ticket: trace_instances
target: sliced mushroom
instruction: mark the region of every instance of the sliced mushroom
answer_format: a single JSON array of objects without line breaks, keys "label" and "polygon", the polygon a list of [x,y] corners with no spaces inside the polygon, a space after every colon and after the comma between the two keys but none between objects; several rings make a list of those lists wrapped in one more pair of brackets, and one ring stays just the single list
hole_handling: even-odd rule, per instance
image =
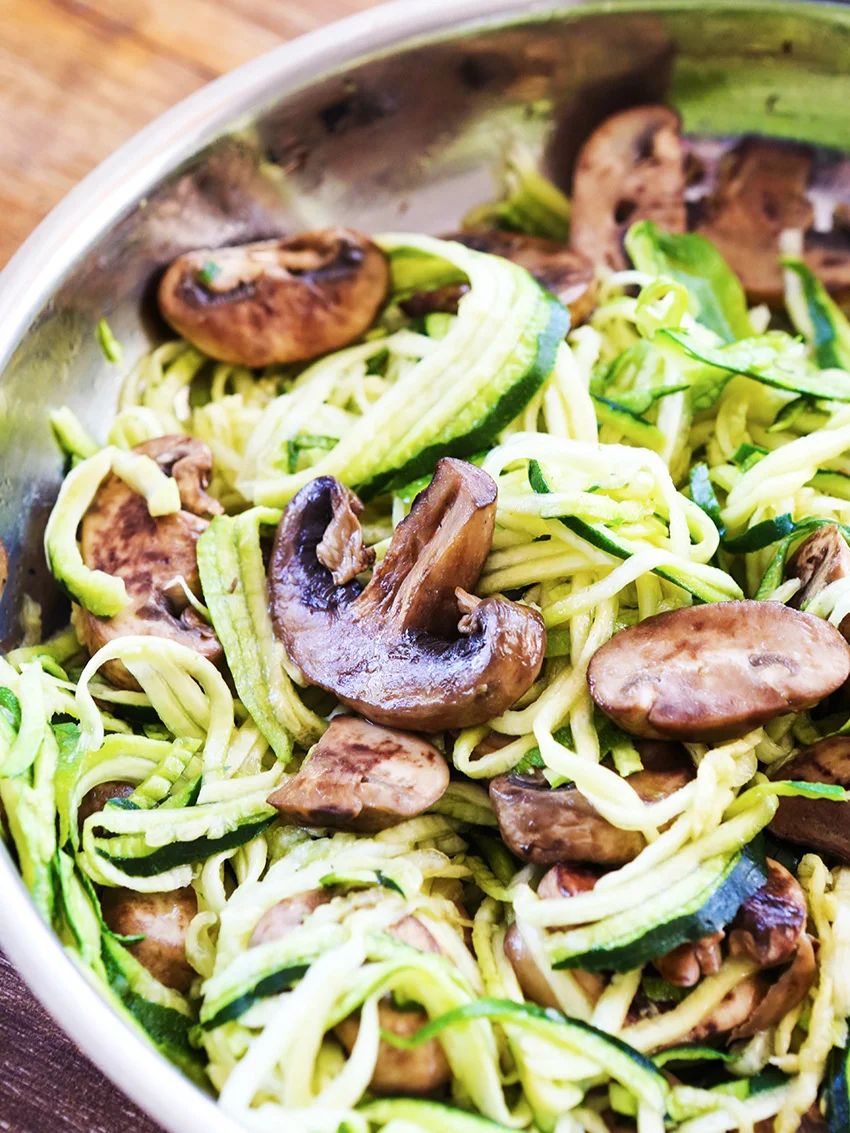
[{"label": "sliced mushroom", "polygon": [[766,138],[747,138],[721,161],[717,183],[712,194],[702,201],[703,218],[696,229],[714,243],[742,282],[751,301],[779,305],[784,298],[779,239],[785,229],[810,229],[814,219],[812,207],[806,195],[813,157],[810,147]]},{"label": "sliced mushroom", "polygon": [[800,885],[787,869],[772,859],[767,859],[768,874],[766,884],[744,902],[729,927],[729,948],[731,956],[748,955],[765,968],[785,963],[794,953],[806,925],[808,913],[805,896]]},{"label": "sliced mushroom", "polygon": [[[376,1064],[370,1083],[371,1089],[378,1093],[409,1095],[420,1095],[433,1093],[451,1080],[451,1071],[441,1044],[437,1039],[431,1039],[413,1050],[402,1050],[383,1040],[379,1044]],[[381,1001],[378,1006],[378,1018],[381,1029],[402,1038],[412,1038],[428,1021],[428,1015],[419,1009],[399,1010],[386,1001]],[[350,1015],[334,1028],[335,1033],[348,1052],[352,1051],[359,1033],[360,1023],[359,1013]]]},{"label": "sliced mushroom", "polygon": [[85,822],[92,814],[99,813],[106,807],[107,803],[114,799],[123,799],[129,797],[135,789],[131,783],[113,780],[99,784],[88,791],[82,798],[79,804],[77,812],[78,825],[81,832]]},{"label": "sliced mushroom", "polygon": [[2,597],[8,577],[8,554],[4,543],[0,539],[0,599]]},{"label": "sliced mushroom", "polygon": [[214,359],[252,367],[305,361],[350,344],[368,330],[385,298],[389,280],[388,264],[382,251],[364,235],[348,228],[325,228],[284,239],[269,240],[235,247],[195,251],[179,257],[165,273],[159,288],[159,303],[163,316],[177,332]]},{"label": "sliced mushroom", "polygon": [[298,894],[282,900],[270,908],[258,921],[249,940],[249,948],[279,940],[301,925],[306,917],[321,906],[330,902],[333,896],[327,889],[317,889]]},{"label": "sliced mushroom", "polygon": [[[572,328],[588,319],[595,305],[597,288],[593,262],[587,256],[563,244],[536,236],[497,230],[475,230],[449,234],[444,239],[455,241],[475,251],[500,256],[527,270],[543,288],[555,295],[570,312]],[[451,306],[447,305],[442,309],[452,311]],[[452,310],[457,311],[457,299]]]},{"label": "sliced mushroom", "polygon": [[195,975],[186,957],[186,938],[190,924],[197,912],[197,901],[195,892],[190,886],[170,892],[156,893],[140,893],[125,889],[106,889],[100,894],[104,920],[111,931],[122,936],[144,935],[144,940],[126,945],[135,957],[160,983],[183,994],[188,992]]},{"label": "sliced mushroom", "polygon": [[412,319],[424,318],[431,314],[439,313],[456,314],[460,300],[470,289],[468,284],[464,283],[446,285],[426,291],[418,291],[403,301],[400,305],[403,311]]},{"label": "sliced mushroom", "polygon": [[525,999],[547,1008],[561,1009],[559,1002],[529,949],[518,924],[514,923],[507,929],[503,945],[505,954],[512,967]]},{"label": "sliced mushroom", "polygon": [[702,1042],[715,1036],[729,1033],[741,1026],[748,1020],[766,994],[766,984],[763,977],[756,975],[743,980],[728,992],[721,1002],[712,1010],[687,1034],[681,1043],[693,1043]]},{"label": "sliced mushroom", "polygon": [[[441,1044],[436,1038],[411,1051],[401,1050],[382,1040],[379,1044],[377,1061],[370,1084],[371,1088],[379,1093],[424,1094],[436,1090],[450,1081],[451,1073]],[[409,1038],[418,1032],[428,1021],[428,1015],[420,1009],[413,1008],[401,1010],[393,1005],[392,998],[387,996],[378,1005],[379,1024],[382,1029],[400,1037]],[[432,935],[417,917],[407,916],[389,929],[389,933],[409,946],[425,952],[439,953],[440,949]],[[359,1033],[359,1013],[353,1013],[336,1026],[335,1033],[349,1053],[353,1048]]]},{"label": "sliced mushroom", "polygon": [[308,827],[330,827],[356,832],[374,832],[397,824],[424,812],[442,796],[449,782],[449,771],[445,759],[435,747],[419,736],[375,725],[356,717],[335,717],[298,773],[275,790],[268,800],[288,823]]},{"label": "sliced mushroom", "polygon": [[[400,1050],[381,1039],[377,1059],[370,1085],[374,1091],[407,1094],[425,1094],[437,1089],[450,1080],[451,1073],[441,1045],[437,1039],[433,1039],[410,1051]],[[326,890],[313,890],[284,899],[266,912],[255,927],[249,943],[251,947],[282,939],[299,926],[307,915],[332,899]],[[380,1028],[403,1038],[410,1038],[428,1022],[428,1015],[419,1008],[401,1010],[394,1006],[391,997],[387,996],[377,1005]],[[438,953],[439,947],[431,934],[417,917],[407,916],[387,930],[404,943],[420,951]],[[335,1026],[334,1032],[349,1054],[355,1045],[360,1029],[359,1012],[354,1012]]]},{"label": "sliced mushroom", "polygon": [[[560,1007],[529,951],[518,925],[514,923],[506,933],[504,949],[512,965],[525,997],[544,1006]],[[551,868],[538,883],[537,894],[542,899],[568,898],[593,889],[600,876],[599,871],[571,864],[559,863]],[[592,1003],[596,1002],[605,987],[606,979],[601,973],[572,969],[571,975],[584,991]]]},{"label": "sliced mushroom", "polygon": [[[643,835],[637,831],[622,830],[607,821],[574,785],[552,789],[542,775],[521,775],[512,773],[492,779],[489,790],[503,839],[511,851],[524,860],[542,864],[562,862],[581,862],[612,866],[621,865],[634,859],[646,845]],[[629,776],[628,781],[646,803],[660,801],[687,784],[693,776],[693,767],[683,764],[680,768],[663,771],[644,770]]]},{"label": "sliced mushroom", "polygon": [[666,955],[655,960],[654,965],[665,980],[682,987],[692,987],[704,976],[715,974],[720,968],[722,961],[720,945],[728,936],[729,953],[733,956],[748,955],[765,969],[785,963],[796,951],[807,921],[807,908],[804,893],[795,878],[775,860],[767,859],[768,875],[766,884],[743,903],[727,930],[709,935],[695,942],[685,942]]},{"label": "sliced mushroom", "polygon": [[654,965],[663,979],[677,986],[686,988],[695,986],[702,977],[715,974],[720,970],[722,959],[720,945],[726,933],[721,931],[706,936],[695,942],[684,942],[665,955],[654,960]]},{"label": "sliced mushroom", "polygon": [[777,602],[737,601],[686,607],[656,615],[616,634],[594,654],[587,673],[591,696],[599,707],[626,731],[639,736],[711,743],[739,737],[776,717],[811,707],[841,686],[850,674],[850,647],[827,621],[786,607]]},{"label": "sliced mushroom", "polygon": [[642,106],[630,109],[606,119],[585,142],[578,157],[574,176],[571,230],[573,248],[594,263],[617,271],[629,267],[623,248],[623,238],[630,225],[640,220],[652,220],[669,232],[684,232],[686,225],[685,190],[686,184],[685,159],[680,133],[679,119],[675,112],[663,106]]},{"label": "sliced mushroom", "polygon": [[[532,955],[517,923],[513,923],[509,928],[504,939],[504,952],[511,964],[525,999],[543,1006],[562,1010],[561,1005]],[[600,973],[574,969],[569,973],[584,991],[591,1003],[595,1003],[601,995],[606,983],[605,977]]]},{"label": "sliced mushroom", "polygon": [[346,544],[355,564],[348,564],[327,545],[326,534],[341,511],[358,515],[361,505],[346,488],[329,476],[313,480],[289,503],[279,526],[268,573],[275,632],[308,681],[327,690],[375,723],[429,732],[480,724],[502,713],[531,686],[541,667],[546,644],[542,619],[535,610],[496,596],[480,601],[467,592],[475,585],[491,545],[494,526],[496,486],[489,474],[465,461],[440,459],[430,486],[417,496],[409,515],[396,529],[388,551],[364,589],[351,575],[363,558]]},{"label": "sliced mushroom", "polygon": [[[817,1101],[801,1116],[796,1133],[830,1133],[828,1121],[820,1111]],[[771,1117],[755,1123],[753,1127],[753,1133],[775,1133],[775,1117]]]},{"label": "sliced mushroom", "polygon": [[[771,832],[781,838],[805,846],[807,850],[833,856],[850,866],[850,802],[790,797],[780,800],[779,808],[770,825]],[[850,736],[835,736],[821,741],[786,760],[773,774],[774,778],[815,783],[834,784],[850,790]]]},{"label": "sliced mushroom", "polygon": [[[189,647],[215,663],[223,654],[215,631],[198,616],[175,580],[182,578],[196,597],[201,595],[196,553],[197,540],[209,524],[207,517],[222,512],[221,505],[206,493],[212,469],[212,454],[205,443],[187,436],[167,436],[142,443],[133,450],[154,459],[178,484],[183,508],[176,513],[155,518],[149,514],[145,499],[115,475],[107,476],[82,522],[81,537],[82,556],[87,566],[123,578],[129,603],[112,618],[97,617],[81,607],[75,612],[75,625],[83,642],[91,654],[115,638],[131,635],[149,635],[167,638]],[[104,675],[117,687],[137,689],[138,685],[120,661],[109,661],[101,668]]]},{"label": "sliced mushroom", "polygon": [[767,990],[764,996],[746,1020],[737,1026],[730,1037],[734,1040],[750,1037],[775,1025],[802,1001],[814,983],[817,971],[814,944],[812,938],[804,933],[800,938],[794,953],[792,962],[773,984]]},{"label": "sliced mushroom", "polygon": [[571,897],[593,890],[601,874],[598,870],[566,863],[558,863],[548,870],[538,884],[537,892],[540,899],[554,899]]},{"label": "sliced mushroom", "polygon": [[824,202],[824,189],[812,184],[815,152],[807,145],[775,139],[749,137],[721,158],[714,187],[695,207],[697,231],[714,242],[742,282],[750,300],[781,308],[784,300],[780,237],[784,230],[800,230],[803,235],[803,257],[829,291],[844,296],[850,288],[850,244],[840,205],[834,210],[831,229],[816,231],[812,187]]},{"label": "sliced mushroom", "polygon": [[[802,543],[786,565],[786,577],[800,579],[801,587],[788,603],[794,608],[801,609],[814,600],[821,591],[834,582],[850,577],[850,549],[835,524],[827,524],[817,529]],[[839,630],[846,639],[850,638],[850,614],[842,620]]]}]

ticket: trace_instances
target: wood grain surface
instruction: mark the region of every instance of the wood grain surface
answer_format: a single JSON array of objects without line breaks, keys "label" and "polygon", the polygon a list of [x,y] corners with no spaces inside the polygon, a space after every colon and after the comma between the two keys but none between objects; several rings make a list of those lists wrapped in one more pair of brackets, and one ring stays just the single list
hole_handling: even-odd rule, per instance
[{"label": "wood grain surface", "polygon": [[[45,214],[92,168],[155,116],[213,78],[288,39],[372,5],[375,0],[0,0],[0,267]],[[81,1055],[41,1008],[0,955],[0,1130],[4,1133],[156,1133],[156,1126],[133,1106]]]}]

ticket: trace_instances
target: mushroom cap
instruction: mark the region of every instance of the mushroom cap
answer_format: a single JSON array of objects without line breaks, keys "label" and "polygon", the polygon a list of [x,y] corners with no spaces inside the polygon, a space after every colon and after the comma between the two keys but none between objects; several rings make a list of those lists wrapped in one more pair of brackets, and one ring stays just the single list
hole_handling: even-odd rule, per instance
[{"label": "mushroom cap", "polygon": [[706,936],[694,942],[687,940],[663,956],[656,958],[653,963],[662,978],[678,987],[694,987],[703,976],[716,974],[720,970],[722,959],[720,945],[726,933],[721,931]]},{"label": "mushroom cap", "polygon": [[330,827],[356,832],[376,832],[416,816],[431,807],[444,793],[449,781],[448,765],[439,751],[423,737],[376,725],[355,717],[336,716],[298,773],[286,781],[272,793],[268,800],[288,823],[306,827]]},{"label": "mushroom cap", "polygon": [[594,264],[586,255],[564,244],[536,236],[499,230],[472,230],[446,235],[445,239],[458,242],[475,251],[499,256],[509,260],[528,271],[542,287],[557,297],[563,305],[569,309],[571,327],[576,327],[587,319],[595,306],[597,286]]},{"label": "mushroom cap", "polygon": [[767,986],[765,979],[759,975],[753,975],[743,980],[730,990],[726,995],[680,1042],[688,1044],[702,1042],[715,1036],[733,1032],[749,1020],[766,994]]},{"label": "mushroom cap", "polygon": [[594,889],[603,871],[583,866],[578,866],[573,863],[557,863],[549,869],[540,881],[537,888],[538,898],[547,899],[568,898]]},{"label": "mushroom cap", "polygon": [[782,972],[777,981],[769,986],[761,1000],[749,1016],[734,1029],[730,1037],[733,1041],[750,1037],[775,1025],[801,1002],[814,983],[817,973],[816,955],[813,939],[804,932],[800,937],[790,965]]},{"label": "mushroom cap", "polygon": [[781,305],[784,293],[779,241],[781,233],[787,229],[809,230],[815,215],[806,194],[813,158],[812,150],[808,146],[762,138],[748,138],[726,155],[720,166],[718,181],[712,194],[702,201],[703,217],[696,230],[713,242],[741,280],[750,301]]},{"label": "mushroom cap", "polygon": [[574,175],[571,229],[572,247],[594,262],[618,271],[629,266],[623,247],[623,238],[630,225],[640,220],[652,220],[669,232],[684,232],[686,228],[685,188],[686,184],[685,161],[678,115],[665,106],[638,106],[609,117],[591,134],[579,153]]},{"label": "mushroom cap", "polygon": [[[400,1049],[382,1039],[379,1043],[376,1063],[369,1087],[378,1094],[422,1095],[431,1093],[450,1082],[451,1071],[439,1039],[434,1038],[411,1050]],[[423,1010],[398,1010],[385,998],[378,1005],[378,1021],[381,1029],[399,1037],[409,1039],[428,1023],[428,1016]],[[345,1018],[334,1028],[334,1032],[349,1053],[353,1050],[360,1028],[359,1012]]]},{"label": "mushroom cap", "polygon": [[390,279],[386,255],[367,237],[349,228],[335,227],[305,232],[293,237],[263,241],[235,247],[200,250],[184,254],[171,264],[160,283],[158,295],[161,312],[173,328],[200,350],[218,360],[256,368],[272,364],[305,361],[350,344],[369,328],[385,298]]},{"label": "mushroom cap", "polygon": [[[826,586],[850,576],[850,548],[835,524],[824,524],[802,542],[786,565],[786,577],[800,579],[801,587],[788,603],[793,608],[799,609],[811,602]],[[850,636],[850,615],[842,620],[839,630],[846,639]]]},{"label": "mushroom cap", "polygon": [[776,717],[811,707],[842,685],[850,674],[850,647],[826,620],[767,601],[733,601],[682,608],[653,616],[614,635],[591,659],[587,676],[591,696],[598,706],[625,730],[637,736],[709,743],[738,737]]},{"label": "mushroom cap", "polygon": [[308,681],[330,691],[372,722],[430,733],[482,723],[502,713],[530,687],[540,670],[545,650],[545,632],[540,615],[532,609],[496,596],[481,601],[466,592],[476,583],[490,548],[494,526],[496,486],[489,474],[467,462],[446,458],[439,462],[430,486],[418,495],[408,517],[397,527],[388,551],[364,589],[352,574],[366,563],[358,517],[362,504],[342,484],[328,476],[311,481],[289,504],[279,524],[269,569],[272,615],[277,635]]},{"label": "mushroom cap", "polygon": [[[845,864],[850,865],[850,802],[838,802],[825,799],[809,799],[801,797],[791,797],[780,800],[779,808],[770,825],[771,832],[781,838],[805,846],[807,850],[836,857]],[[850,736],[837,735],[820,741],[795,755],[780,765],[772,774],[773,778],[839,785],[845,789],[850,788]]]},{"label": "mushroom cap", "polygon": [[301,925],[306,917],[321,906],[330,902],[333,894],[326,889],[317,889],[300,893],[283,899],[266,911],[257,923],[249,940],[248,948],[261,945],[284,938],[293,930]]},{"label": "mushroom cap", "polygon": [[[151,517],[145,499],[115,475],[109,475],[101,485],[81,524],[81,553],[87,567],[122,577],[128,594],[127,606],[110,618],[99,617],[80,607],[75,614],[75,625],[90,654],[117,637],[139,634],[168,638],[193,649],[215,663],[223,654],[215,631],[201,619],[188,602],[182,588],[170,585],[179,576],[197,597],[201,592],[196,553],[197,540],[209,524],[205,516],[221,512],[221,505],[205,493],[212,469],[212,453],[204,442],[187,436],[167,436],[142,443],[133,450],[152,458],[177,481],[183,509],[170,515]],[[139,688],[121,662],[109,661],[103,667],[104,674],[116,687]]]},{"label": "mushroom cap", "polygon": [[793,955],[807,922],[808,912],[805,896],[801,886],[788,870],[776,861],[767,858],[768,875],[766,883],[742,904],[728,929],[730,955],[748,955],[764,968],[784,963]]},{"label": "mushroom cap", "polygon": [[[542,775],[520,775],[509,772],[490,781],[489,791],[503,840],[513,853],[524,860],[542,864],[579,862],[610,866],[622,865],[636,858],[647,844],[641,832],[620,829],[602,817],[590,801],[573,785],[552,789]],[[683,760],[678,767],[640,771],[628,777],[628,782],[646,803],[660,801],[687,784],[693,777],[693,766]]]},{"label": "mushroom cap", "polygon": [[99,784],[88,791],[81,799],[77,811],[77,818],[78,826],[81,833],[85,822],[92,814],[100,813],[106,807],[107,803],[114,799],[124,799],[130,796],[135,789],[132,783],[115,780],[110,780]]},{"label": "mushroom cap", "polygon": [[193,888],[187,887],[170,892],[140,893],[126,889],[106,889],[101,892],[101,901],[104,920],[111,931],[122,936],[144,935],[145,939],[127,946],[128,950],[160,983],[183,994],[188,992],[195,975],[186,957],[186,938],[190,924],[197,912],[197,898]]}]

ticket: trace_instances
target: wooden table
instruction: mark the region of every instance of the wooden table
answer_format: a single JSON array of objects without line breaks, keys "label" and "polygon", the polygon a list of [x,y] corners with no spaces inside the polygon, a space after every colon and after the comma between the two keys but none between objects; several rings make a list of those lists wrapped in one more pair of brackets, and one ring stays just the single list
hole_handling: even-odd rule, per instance
[{"label": "wooden table", "polygon": [[[376,0],[0,0],[0,267],[43,216],[85,174],[147,122],[209,80],[284,41],[373,4]],[[0,955],[0,1132],[14,1133],[156,1133],[156,1127],[99,1074],[54,1025]]]}]

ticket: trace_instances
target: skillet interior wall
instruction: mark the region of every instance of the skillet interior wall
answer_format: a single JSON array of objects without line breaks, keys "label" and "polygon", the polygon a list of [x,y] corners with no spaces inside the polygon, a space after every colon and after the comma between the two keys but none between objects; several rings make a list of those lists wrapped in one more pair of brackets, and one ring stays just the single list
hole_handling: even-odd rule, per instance
[{"label": "skillet interior wall", "polygon": [[[10,582],[0,608],[0,638],[15,639],[22,595],[28,592],[44,603],[48,623],[61,615],[62,601],[43,565],[41,533],[63,471],[47,418],[50,410],[68,403],[96,437],[106,435],[122,372],[153,343],[167,337],[150,300],[159,269],[186,248],[230,243],[337,221],[372,230],[406,229],[438,233],[455,228],[468,207],[493,195],[493,175],[508,140],[517,139],[543,155],[547,172],[568,188],[575,154],[590,130],[609,113],[640,102],[665,100],[681,111],[687,132],[724,135],[756,131],[846,148],[850,101],[846,96],[850,58],[850,11],[839,6],[788,2],[705,4],[690,2],[579,4],[531,21],[453,34],[370,60],[316,81],[244,120],[153,189],[79,260],[32,322],[29,332],[6,366],[0,387],[0,533],[11,555]],[[96,323],[104,315],[125,347],[122,367],[107,364],[95,340]]]}]

